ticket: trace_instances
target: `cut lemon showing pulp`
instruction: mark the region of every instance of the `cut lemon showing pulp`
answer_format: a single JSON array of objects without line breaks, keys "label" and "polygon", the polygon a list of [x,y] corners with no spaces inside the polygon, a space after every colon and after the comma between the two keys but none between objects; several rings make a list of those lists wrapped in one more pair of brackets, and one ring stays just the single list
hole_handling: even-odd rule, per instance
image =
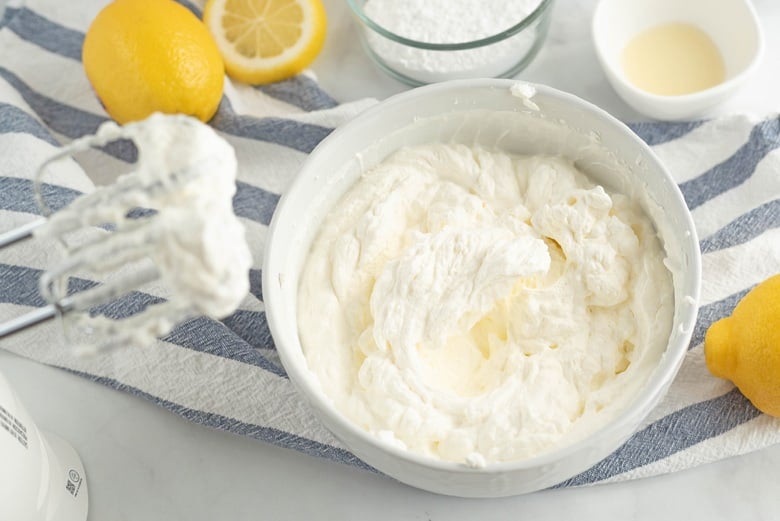
[{"label": "cut lemon showing pulp", "polygon": [[213,36],[222,55],[228,75],[239,81],[255,84],[275,82],[291,77],[305,69],[315,58],[323,47],[326,31],[326,16],[321,0],[208,0],[204,10],[203,19]]}]

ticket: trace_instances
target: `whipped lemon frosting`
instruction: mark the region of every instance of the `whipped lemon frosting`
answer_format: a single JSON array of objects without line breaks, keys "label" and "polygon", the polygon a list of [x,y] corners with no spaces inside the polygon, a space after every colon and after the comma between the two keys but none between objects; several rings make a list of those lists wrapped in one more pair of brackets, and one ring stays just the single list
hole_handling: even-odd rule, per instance
[{"label": "whipped lemon frosting", "polygon": [[671,277],[663,262],[665,256],[652,224],[634,201],[596,185],[564,158],[541,156],[514,156],[477,147],[437,144],[403,148],[363,175],[327,216],[306,260],[299,287],[298,310],[299,333],[308,365],[337,409],[362,428],[386,442],[429,457],[480,467],[489,463],[523,459],[572,442],[606,424],[634,396],[665,348],[672,322],[673,300]]}]

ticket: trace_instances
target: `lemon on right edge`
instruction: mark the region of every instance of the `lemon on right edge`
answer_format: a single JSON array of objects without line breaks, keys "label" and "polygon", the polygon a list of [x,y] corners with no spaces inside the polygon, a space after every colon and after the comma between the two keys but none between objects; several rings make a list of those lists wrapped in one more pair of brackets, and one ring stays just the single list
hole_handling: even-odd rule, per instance
[{"label": "lemon on right edge", "polygon": [[706,364],[711,372],[716,376],[731,380],[757,409],[772,416],[780,417],[780,273],[757,285],[738,303],[730,317],[723,318],[710,326],[705,337],[704,348]]},{"label": "lemon on right edge", "polygon": [[203,20],[213,36],[222,55],[228,75],[239,81],[252,84],[264,84],[278,81],[294,76],[310,65],[319,53],[324,43],[326,31],[326,15],[321,0],[208,0],[203,13]]}]

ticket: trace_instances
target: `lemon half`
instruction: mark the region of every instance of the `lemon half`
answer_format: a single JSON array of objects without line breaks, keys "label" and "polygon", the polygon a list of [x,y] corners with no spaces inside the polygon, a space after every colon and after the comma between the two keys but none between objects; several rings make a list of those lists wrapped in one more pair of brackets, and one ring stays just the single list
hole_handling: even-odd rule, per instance
[{"label": "lemon half", "polygon": [[204,9],[203,20],[211,32],[223,57],[226,71],[230,77],[245,83],[260,84],[275,82],[294,76],[309,66],[320,52],[324,43],[327,25],[325,10],[320,0],[209,0]]}]

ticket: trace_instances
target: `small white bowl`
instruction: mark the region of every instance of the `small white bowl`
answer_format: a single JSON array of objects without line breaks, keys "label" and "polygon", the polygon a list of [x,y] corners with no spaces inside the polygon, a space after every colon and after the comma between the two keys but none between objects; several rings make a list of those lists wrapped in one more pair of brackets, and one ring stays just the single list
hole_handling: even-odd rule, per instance
[{"label": "small white bowl", "polygon": [[[610,83],[623,100],[640,113],[652,118],[664,120],[680,120],[700,115],[733,95],[757,67],[763,55],[764,44],[761,26],[749,0],[602,0],[597,4],[592,21],[592,35],[597,55]],[[686,95],[674,96],[664,96],[652,94],[637,87],[626,78],[621,62],[622,52],[633,37],[645,30],[655,26],[673,22],[679,22],[693,25],[702,30],[711,38],[723,56],[726,73],[725,81],[711,88]]]},{"label": "small white bowl", "polygon": [[[699,245],[693,221],[677,185],[650,148],[623,124],[602,110],[574,96],[547,87],[531,86],[510,80],[482,79],[445,82],[408,91],[378,104],[334,132],[315,149],[280,202],[270,225],[263,271],[263,290],[268,323],[281,359],[291,381],[329,430],[363,461],[402,482],[436,493],[465,497],[496,497],[520,494],[553,486],[582,472],[614,451],[631,435],[667,391],[687,351],[697,313],[701,265]],[[648,378],[618,416],[596,432],[576,442],[532,458],[476,468],[417,455],[370,435],[343,415],[323,391],[315,374],[309,368],[298,336],[297,303],[300,272],[324,217],[363,173],[402,146],[435,142],[464,143],[500,148],[511,153],[560,155],[571,159],[595,181],[634,198],[644,208],[657,227],[668,257],[667,262],[673,276],[675,310],[667,347]],[[531,101],[520,95],[536,90]]]}]

